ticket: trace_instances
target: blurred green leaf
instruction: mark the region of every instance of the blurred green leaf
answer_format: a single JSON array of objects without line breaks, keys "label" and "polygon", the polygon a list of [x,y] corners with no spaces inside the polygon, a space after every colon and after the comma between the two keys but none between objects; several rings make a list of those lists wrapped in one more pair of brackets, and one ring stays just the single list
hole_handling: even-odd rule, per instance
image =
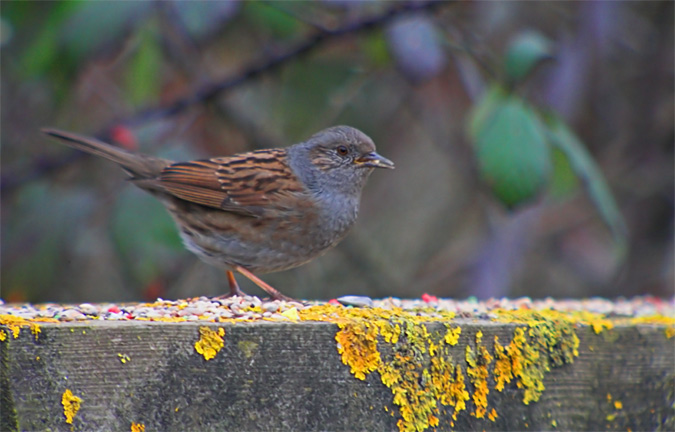
[{"label": "blurred green leaf", "polygon": [[571,165],[569,158],[561,150],[556,147],[552,147],[552,174],[549,186],[549,192],[553,198],[562,198],[567,197],[578,189],[579,179]]},{"label": "blurred green leaf", "polygon": [[[481,176],[490,187],[495,195],[507,206],[512,207],[535,198],[537,194],[550,178],[551,164],[550,147],[546,139],[545,129],[537,114],[519,98],[515,96],[495,98],[494,94],[489,92],[474,111],[470,125],[474,130],[474,148]],[[482,117],[482,119],[477,119],[473,116]]]},{"label": "blurred green leaf", "polygon": [[501,87],[497,85],[492,85],[484,94],[480,101],[474,105],[469,117],[468,131],[471,139],[475,141],[480,131],[485,127],[485,123],[494,113],[496,108],[505,102],[509,94]]},{"label": "blurred green leaf", "polygon": [[[26,76],[33,77],[44,74],[51,68],[58,63],[62,54],[60,37],[66,20],[71,17],[73,13],[85,4],[81,2],[68,2],[53,2],[46,18],[40,29],[24,52],[21,58],[21,69]],[[35,5],[40,4],[33,2],[17,2],[29,5]]]},{"label": "blurred green leaf", "polygon": [[538,65],[543,61],[552,57],[552,51],[551,42],[540,33],[533,31],[525,31],[516,36],[514,40],[510,43],[504,58],[504,68],[508,81],[514,83],[523,80]]},{"label": "blurred green leaf", "polygon": [[386,66],[390,63],[391,59],[387,46],[387,42],[384,33],[381,31],[375,31],[364,37],[362,44],[362,48],[369,58],[370,58],[374,65],[379,67]]},{"label": "blurred green leaf", "polygon": [[[263,2],[245,2],[244,14],[253,25],[258,27],[277,37],[287,38],[295,34],[300,27],[298,20],[275,7]],[[282,5],[289,2],[280,2]]]},{"label": "blurred green leaf", "polygon": [[162,53],[154,26],[147,25],[137,34],[138,44],[134,57],[129,66],[126,77],[126,86],[131,102],[137,105],[142,105],[156,98],[159,93],[161,85],[160,72],[162,61]]},{"label": "blurred green leaf", "polygon": [[576,174],[580,178],[592,201],[600,213],[602,218],[611,231],[618,244],[623,245],[626,240],[626,228],[625,223],[612,194],[599,168],[588,151],[571,129],[555,114],[551,114],[546,117],[549,138],[553,145],[566,155],[572,168]]}]

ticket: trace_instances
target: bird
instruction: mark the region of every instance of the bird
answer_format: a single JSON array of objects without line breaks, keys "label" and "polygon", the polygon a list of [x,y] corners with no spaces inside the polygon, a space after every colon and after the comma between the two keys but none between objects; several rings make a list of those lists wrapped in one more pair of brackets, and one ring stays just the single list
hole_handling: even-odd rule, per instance
[{"label": "bird", "polygon": [[377,153],[373,139],[354,127],[340,125],[321,130],[305,141],[283,148],[266,149],[220,157],[178,162],[130,151],[96,139],[53,128],[41,129],[44,133],[75,149],[107,159],[119,165],[129,175],[128,180],[161,201],[174,219],[185,247],[207,263],[225,270],[230,292],[220,297],[245,296],[234,277],[234,271],[246,277],[266,292],[274,300],[293,300],[255,275],[283,271],[305,264],[338,244],[346,235],[357,219],[362,191],[371,173],[377,168],[393,169],[395,163]]}]

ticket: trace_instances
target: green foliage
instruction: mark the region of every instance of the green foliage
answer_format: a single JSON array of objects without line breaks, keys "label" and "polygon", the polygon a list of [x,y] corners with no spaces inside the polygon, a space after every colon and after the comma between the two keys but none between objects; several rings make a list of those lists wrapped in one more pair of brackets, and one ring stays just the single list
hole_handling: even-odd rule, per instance
[{"label": "green foliage", "polygon": [[381,30],[368,35],[363,39],[362,48],[366,54],[371,60],[374,65],[379,67],[388,66],[391,62],[391,57],[387,45],[387,41],[383,32]]},{"label": "green foliage", "polygon": [[553,198],[562,199],[566,198],[578,190],[579,180],[571,165],[570,161],[566,154],[556,147],[552,147],[552,175],[549,187],[549,193]]},{"label": "green foliage", "polygon": [[554,114],[550,114],[546,116],[547,132],[551,143],[565,155],[569,162],[570,167],[582,182],[590,198],[598,210],[603,220],[608,226],[617,242],[622,243],[626,240],[626,230],[625,223],[611,192],[599,168],[588,151],[571,129],[564,123],[560,117]]},{"label": "green foliage", "polygon": [[158,96],[161,85],[160,75],[162,60],[162,53],[159,44],[155,25],[148,24],[136,35],[137,45],[135,53],[127,71],[126,82],[126,88],[129,94],[129,98],[134,104],[139,105],[147,104]]},{"label": "green foliage", "polygon": [[592,202],[611,231],[618,245],[622,245],[626,239],[625,224],[601,171],[579,139],[557,115],[550,113],[545,115],[534,109],[520,97],[495,84],[475,106],[469,118],[468,132],[473,142],[480,175],[500,201],[510,208],[536,198],[544,185],[549,184],[549,191],[554,196],[561,197],[573,191],[581,180]]},{"label": "green foliage", "polygon": [[521,81],[529,75],[534,69],[538,65],[543,61],[552,57],[552,51],[550,41],[538,32],[531,31],[527,31],[519,34],[510,44],[504,57],[504,70],[508,82],[512,83],[516,83]]},{"label": "green foliage", "polygon": [[[21,69],[24,74],[30,77],[35,77],[43,74],[50,70],[59,60],[62,55],[60,38],[58,36],[67,20],[83,3],[77,2],[54,2],[39,31],[33,36],[32,40],[28,45],[20,59]],[[32,2],[17,2],[23,4],[23,6],[31,8],[32,14],[39,11],[32,8],[39,4]],[[21,18],[17,17],[17,22],[21,22]]]},{"label": "green foliage", "polygon": [[509,208],[535,199],[542,190],[544,185],[549,184],[548,190],[553,196],[561,197],[572,192],[581,180],[591,200],[614,236],[620,255],[625,250],[626,234],[625,224],[609,188],[598,166],[579,139],[560,117],[553,113],[543,114],[518,95],[511,84],[521,81],[542,61],[551,57],[550,42],[538,33],[526,32],[521,34],[513,41],[504,57],[504,67],[507,83],[492,83],[479,102],[473,107],[467,127],[473,143],[480,174],[499,200]]},{"label": "green foliage", "polygon": [[85,58],[99,52],[103,48],[110,46],[111,42],[121,37],[135,25],[150,9],[153,3],[136,1],[122,2],[96,1],[85,2],[77,1],[61,1],[57,2],[13,2],[21,5],[9,7],[9,21],[18,26],[29,16],[33,19],[42,21],[36,27],[38,31],[31,35],[26,47],[19,59],[19,66],[24,76],[35,78],[45,76],[50,78],[56,93],[67,98],[65,91],[71,84],[72,78]]},{"label": "green foliage", "polygon": [[[298,20],[274,6],[269,5],[264,2],[245,2],[244,16],[256,27],[277,37],[284,38],[288,38],[295,34],[299,28],[299,24]],[[280,2],[279,5],[287,6],[289,2]]]},{"label": "green foliage", "polygon": [[474,147],[481,176],[500,200],[508,206],[512,207],[533,199],[549,179],[551,168],[550,148],[546,140],[545,129],[538,116],[525,102],[515,95],[507,95],[493,89],[477,106],[475,115],[470,123],[473,135]]}]

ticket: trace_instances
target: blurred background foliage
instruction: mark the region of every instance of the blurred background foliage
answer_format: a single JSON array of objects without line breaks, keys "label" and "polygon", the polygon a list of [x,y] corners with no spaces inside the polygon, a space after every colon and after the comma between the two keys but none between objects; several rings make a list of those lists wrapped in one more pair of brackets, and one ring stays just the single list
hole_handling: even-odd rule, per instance
[{"label": "blurred background foliage", "polygon": [[[365,190],[359,222],[345,241],[322,257],[295,270],[263,276],[267,281],[293,297],[325,299],[347,294],[418,297],[423,293],[453,297],[673,295],[673,143],[674,137],[673,2],[399,2],[326,0],[311,2],[63,1],[2,3],[0,26],[2,102],[2,298],[6,301],[118,301],[220,294],[227,289],[223,271],[207,266],[183,249],[170,218],[159,202],[124,182],[124,174],[112,164],[74,152],[41,136],[40,127],[51,126],[97,136],[125,147],[177,160],[289,145],[333,124],[350,124],[374,138],[379,152],[397,163],[395,172],[375,172]],[[243,279],[242,287],[260,294]]]}]

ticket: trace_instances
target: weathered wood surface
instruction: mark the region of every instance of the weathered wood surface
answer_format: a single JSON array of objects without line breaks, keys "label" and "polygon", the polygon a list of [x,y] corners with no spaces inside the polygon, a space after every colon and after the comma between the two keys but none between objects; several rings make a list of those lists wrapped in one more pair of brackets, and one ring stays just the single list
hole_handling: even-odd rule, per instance
[{"label": "weathered wood surface", "polygon": [[[362,380],[354,378],[336,350],[337,324],[313,322],[281,323],[264,322],[223,324],[89,321],[81,323],[42,324],[38,338],[25,327],[17,339],[10,337],[0,344],[1,430],[130,431],[133,424],[145,426],[145,431],[311,430],[396,431],[400,414],[392,401],[392,391],[383,384],[375,371]],[[573,363],[550,369],[544,379],[545,389],[538,401],[524,405],[522,391],[511,381],[501,393],[495,390],[492,376],[489,381],[488,411],[494,408],[498,416],[494,421],[473,416],[474,405],[471,399],[451,427],[452,408],[440,410],[438,430],[673,430],[675,426],[675,368],[673,357],[675,338],[667,338],[664,325],[619,326],[596,335],[590,327],[578,328],[579,354]],[[450,351],[457,364],[464,364],[466,345],[474,344],[474,335],[481,330],[487,348],[494,355],[491,342],[496,334],[506,345],[512,338],[516,325],[485,321],[456,319],[451,323],[462,326],[462,338]],[[224,348],[208,361],[194,350],[200,327],[225,328]],[[71,426],[65,422],[62,397],[67,388],[83,400]],[[443,329],[443,323],[429,323],[429,331]],[[467,377],[467,390],[473,395],[472,385]]]}]

